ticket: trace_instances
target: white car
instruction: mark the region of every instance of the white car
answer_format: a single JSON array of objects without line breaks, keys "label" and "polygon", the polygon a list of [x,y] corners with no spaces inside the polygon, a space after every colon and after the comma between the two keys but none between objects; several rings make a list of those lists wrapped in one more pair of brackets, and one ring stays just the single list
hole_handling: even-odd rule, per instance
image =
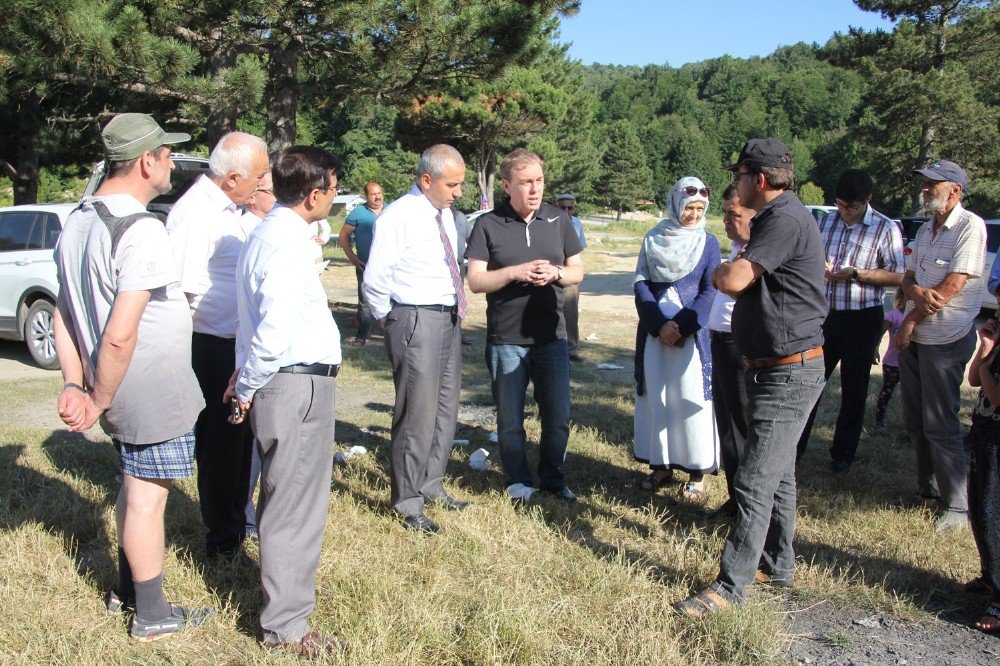
[{"label": "white car", "polygon": [[54,344],[53,315],[58,288],[53,251],[65,220],[77,203],[24,205],[0,208],[0,339],[26,341],[33,360],[43,369],[55,369],[59,367]]},{"label": "white car", "polygon": [[[171,158],[175,166],[171,174],[171,189],[167,192],[154,198],[147,207],[149,211],[155,214],[161,221],[165,221],[171,207],[193,184],[199,175],[209,173],[209,162],[207,158],[197,157],[179,153],[172,153]],[[82,197],[90,196],[100,185],[104,178],[104,161],[94,164],[91,175]]]},{"label": "white car", "polygon": [[[982,286],[981,307],[985,309],[997,310],[997,304],[996,296],[990,293],[987,285],[1000,245],[1000,219],[989,219],[984,221],[987,233],[986,246],[983,274],[981,282]],[[905,256],[906,268],[909,270],[914,268],[912,253],[915,243],[916,230],[920,228],[916,226],[913,230],[914,239],[908,242],[905,249]]]},{"label": "white car", "polygon": [[821,221],[823,217],[829,213],[837,210],[836,206],[814,205],[806,205],[805,207],[814,217],[817,223]]}]

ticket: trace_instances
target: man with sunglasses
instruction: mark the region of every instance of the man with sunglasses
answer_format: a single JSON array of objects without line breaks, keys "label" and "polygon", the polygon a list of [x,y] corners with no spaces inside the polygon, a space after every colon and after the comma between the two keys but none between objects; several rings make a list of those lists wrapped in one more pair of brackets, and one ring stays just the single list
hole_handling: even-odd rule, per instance
[{"label": "man with sunglasses", "polygon": [[721,264],[711,278],[716,288],[736,299],[731,320],[733,339],[744,362],[748,428],[745,448],[735,476],[736,519],[725,543],[719,575],[709,588],[674,606],[683,615],[699,617],[742,601],[747,586],[756,581],[783,587],[791,587],[794,568],[793,540],[796,505],[794,449],[803,428],[806,414],[812,409],[824,386],[822,323],[828,313],[824,285],[824,255],[822,241],[814,219],[791,190],[794,185],[793,164],[787,147],[775,138],[750,139],[731,168],[741,204],[755,210],[748,243],[734,260]]},{"label": "man with sunglasses", "polygon": [[[868,173],[859,169],[849,169],[840,176],[835,189],[837,210],[824,216],[819,225],[826,252],[826,296],[831,308],[823,325],[825,374],[827,380],[840,363],[841,387],[841,403],[830,453],[832,458],[828,469],[833,476],[846,474],[854,460],[862,430],[872,362],[883,333],[885,286],[897,286],[901,283],[905,266],[901,233],[896,223],[870,206],[874,184]],[[818,401],[810,415],[797,447],[797,459],[804,454],[818,409]]]},{"label": "man with sunglasses", "polygon": [[[568,347],[570,360],[576,362],[583,362],[583,357],[578,353],[579,345],[579,284],[564,287],[564,314],[566,325]],[[575,214],[577,202],[575,195],[568,193],[563,193],[558,196],[556,201],[557,207],[566,212],[569,216],[574,230],[580,240],[581,250],[587,247],[585,236],[580,218]]]}]

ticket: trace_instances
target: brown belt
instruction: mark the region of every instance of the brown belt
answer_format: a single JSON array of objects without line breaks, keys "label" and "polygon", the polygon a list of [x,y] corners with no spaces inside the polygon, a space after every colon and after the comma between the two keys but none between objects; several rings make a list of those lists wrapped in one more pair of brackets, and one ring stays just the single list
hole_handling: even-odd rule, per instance
[{"label": "brown belt", "polygon": [[791,364],[796,363],[804,363],[823,355],[823,347],[818,347],[812,349],[784,357],[770,357],[755,359],[742,358],[746,369],[753,369]]}]

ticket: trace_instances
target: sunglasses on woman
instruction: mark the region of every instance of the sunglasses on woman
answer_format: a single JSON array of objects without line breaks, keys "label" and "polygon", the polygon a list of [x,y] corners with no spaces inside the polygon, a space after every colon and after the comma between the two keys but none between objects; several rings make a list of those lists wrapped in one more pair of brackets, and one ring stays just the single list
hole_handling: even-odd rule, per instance
[{"label": "sunglasses on woman", "polygon": [[688,197],[699,195],[705,198],[708,198],[710,193],[710,189],[706,187],[700,188],[700,189],[694,186],[688,186],[683,190]]}]

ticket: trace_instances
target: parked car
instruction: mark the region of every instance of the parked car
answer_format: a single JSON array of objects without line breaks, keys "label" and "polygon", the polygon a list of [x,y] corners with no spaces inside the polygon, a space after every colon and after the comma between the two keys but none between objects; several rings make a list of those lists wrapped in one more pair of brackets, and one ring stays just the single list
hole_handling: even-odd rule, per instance
[{"label": "parked car", "polygon": [[[171,174],[171,189],[166,193],[158,196],[151,201],[147,207],[149,211],[155,214],[161,221],[165,221],[170,209],[177,200],[191,187],[198,176],[209,172],[208,159],[179,153],[172,153],[171,158],[175,167]],[[90,179],[83,193],[84,197],[92,195],[100,185],[104,178],[105,163],[101,161],[94,165]]]},{"label": "parked car", "polygon": [[910,241],[914,239],[918,230],[923,224],[927,222],[929,218],[925,217],[902,217],[897,220],[902,235],[904,246]]},{"label": "parked car", "polygon": [[805,205],[806,209],[809,210],[818,223],[823,217],[829,213],[837,210],[835,206],[815,205]]},{"label": "parked car", "polygon": [[[1000,246],[1000,219],[989,219],[984,221],[987,233],[983,273],[981,283],[982,294],[981,299],[981,307],[984,309],[997,310],[997,303],[995,295],[989,293],[987,286],[988,278],[990,274]],[[906,256],[906,266],[908,270],[914,268],[912,253],[915,239],[911,238],[906,244],[904,252]],[[913,231],[915,238],[916,230]]]},{"label": "parked car", "polygon": [[0,208],[0,338],[26,342],[32,359],[43,369],[55,369],[59,367],[54,344],[53,316],[58,289],[53,251],[65,220],[77,203],[24,205]]}]

